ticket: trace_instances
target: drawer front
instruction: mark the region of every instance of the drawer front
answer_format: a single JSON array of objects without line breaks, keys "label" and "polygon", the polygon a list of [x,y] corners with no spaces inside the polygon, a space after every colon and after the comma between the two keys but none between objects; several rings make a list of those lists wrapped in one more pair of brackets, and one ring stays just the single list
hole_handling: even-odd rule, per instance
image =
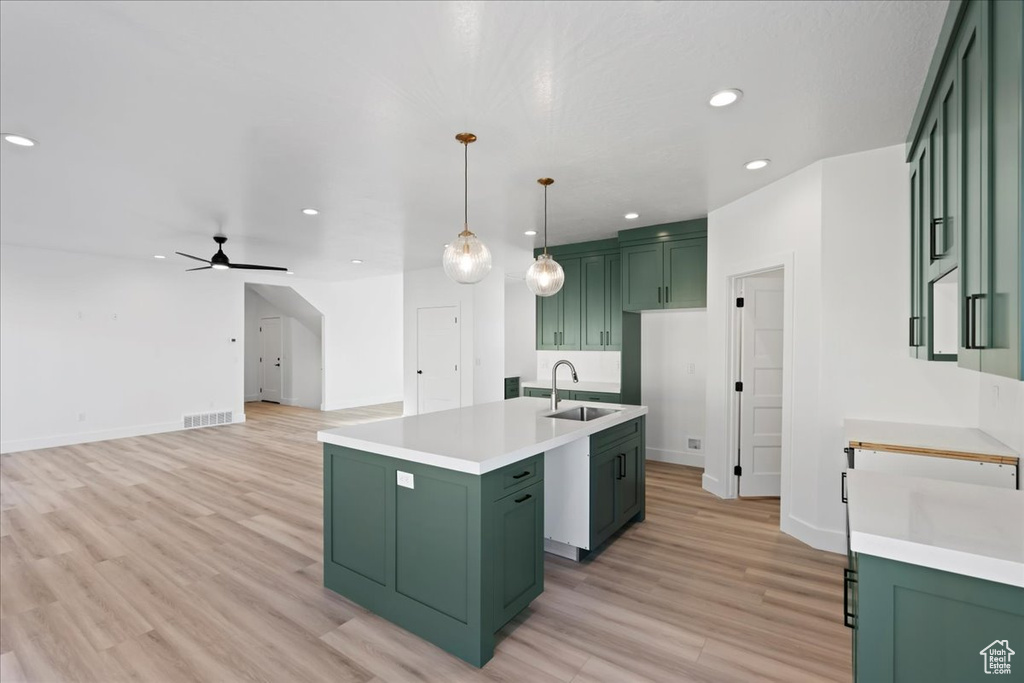
[{"label": "drawer front", "polygon": [[641,431],[641,424],[642,418],[635,419],[615,426],[591,436],[591,449],[592,453],[597,453],[603,451],[609,446],[619,441],[639,435]]},{"label": "drawer front", "polygon": [[498,476],[501,483],[500,495],[504,496],[530,485],[543,478],[543,460],[541,456],[535,456],[498,470]]},{"label": "drawer front", "polygon": [[593,402],[620,403],[620,394],[616,394],[603,392],[594,392],[574,391],[572,395],[573,400]]},{"label": "drawer front", "polygon": [[531,387],[525,387],[523,396],[546,398],[550,398],[551,394],[551,389]]}]

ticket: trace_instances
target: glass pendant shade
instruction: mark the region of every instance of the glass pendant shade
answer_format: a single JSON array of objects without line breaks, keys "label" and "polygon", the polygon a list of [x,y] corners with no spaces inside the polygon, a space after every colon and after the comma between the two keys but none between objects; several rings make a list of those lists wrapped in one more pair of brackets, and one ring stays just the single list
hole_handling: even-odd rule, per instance
[{"label": "glass pendant shade", "polygon": [[556,294],[562,287],[564,283],[564,271],[561,265],[556,262],[551,255],[544,253],[538,255],[535,262],[529,267],[525,279],[528,287],[536,296],[547,297]]},{"label": "glass pendant shade", "polygon": [[448,277],[461,284],[474,284],[480,281],[490,272],[492,265],[492,258],[489,249],[471,232],[467,229],[460,233],[457,238],[446,246],[443,257],[443,268]]}]

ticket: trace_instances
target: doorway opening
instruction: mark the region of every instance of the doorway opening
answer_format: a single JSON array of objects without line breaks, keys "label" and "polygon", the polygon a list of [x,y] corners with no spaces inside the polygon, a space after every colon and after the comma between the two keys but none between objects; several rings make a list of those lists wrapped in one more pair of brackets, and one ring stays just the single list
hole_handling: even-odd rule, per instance
[{"label": "doorway opening", "polygon": [[734,370],[734,429],[736,444],[733,471],[738,496],[745,498],[781,497],[783,458],[785,353],[784,349],[785,305],[785,272],[782,267],[734,278],[733,282],[735,311],[733,328]]},{"label": "doorway opening", "polygon": [[324,405],[323,356],[323,314],[290,287],[250,283],[245,283],[245,313],[244,394],[246,402],[264,402],[322,410]]},{"label": "doorway opening", "polygon": [[417,380],[417,413],[420,414],[461,407],[461,376],[460,372],[461,341],[460,312],[458,306],[426,307],[417,309],[416,366]]}]

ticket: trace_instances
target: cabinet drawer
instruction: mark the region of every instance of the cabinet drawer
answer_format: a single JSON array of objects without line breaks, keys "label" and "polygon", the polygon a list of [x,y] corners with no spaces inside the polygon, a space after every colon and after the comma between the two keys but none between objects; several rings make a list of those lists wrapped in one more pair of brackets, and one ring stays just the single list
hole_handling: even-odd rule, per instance
[{"label": "cabinet drawer", "polygon": [[529,397],[550,398],[552,392],[551,389],[531,387],[525,387],[523,390],[523,395]]},{"label": "cabinet drawer", "polygon": [[590,392],[574,391],[572,394],[572,400],[595,402],[620,403],[620,394],[609,393],[605,392]]},{"label": "cabinet drawer", "polygon": [[507,495],[543,479],[543,457],[538,455],[507,466],[497,471],[497,477],[500,482],[499,496]]},{"label": "cabinet drawer", "polygon": [[637,418],[628,422],[615,426],[591,436],[591,447],[592,453],[597,453],[603,451],[609,446],[627,438],[640,435],[641,431],[641,422],[642,418]]}]

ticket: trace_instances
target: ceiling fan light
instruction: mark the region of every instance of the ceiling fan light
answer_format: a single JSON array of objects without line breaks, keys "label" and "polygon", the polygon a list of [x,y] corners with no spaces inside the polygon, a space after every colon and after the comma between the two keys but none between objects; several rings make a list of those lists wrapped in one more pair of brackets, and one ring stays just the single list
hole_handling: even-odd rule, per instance
[{"label": "ceiling fan light", "polygon": [[543,297],[551,296],[560,291],[564,283],[564,271],[561,265],[556,262],[550,254],[541,253],[528,269],[525,278],[527,286],[535,295]]},{"label": "ceiling fan light", "polygon": [[471,231],[465,230],[455,240],[446,246],[443,256],[443,268],[448,277],[461,284],[474,284],[480,281],[490,272],[492,265],[492,258],[489,250]]},{"label": "ceiling fan light", "polygon": [[227,264],[219,263],[215,263],[211,264],[212,269],[225,270],[229,269],[229,266]]}]

